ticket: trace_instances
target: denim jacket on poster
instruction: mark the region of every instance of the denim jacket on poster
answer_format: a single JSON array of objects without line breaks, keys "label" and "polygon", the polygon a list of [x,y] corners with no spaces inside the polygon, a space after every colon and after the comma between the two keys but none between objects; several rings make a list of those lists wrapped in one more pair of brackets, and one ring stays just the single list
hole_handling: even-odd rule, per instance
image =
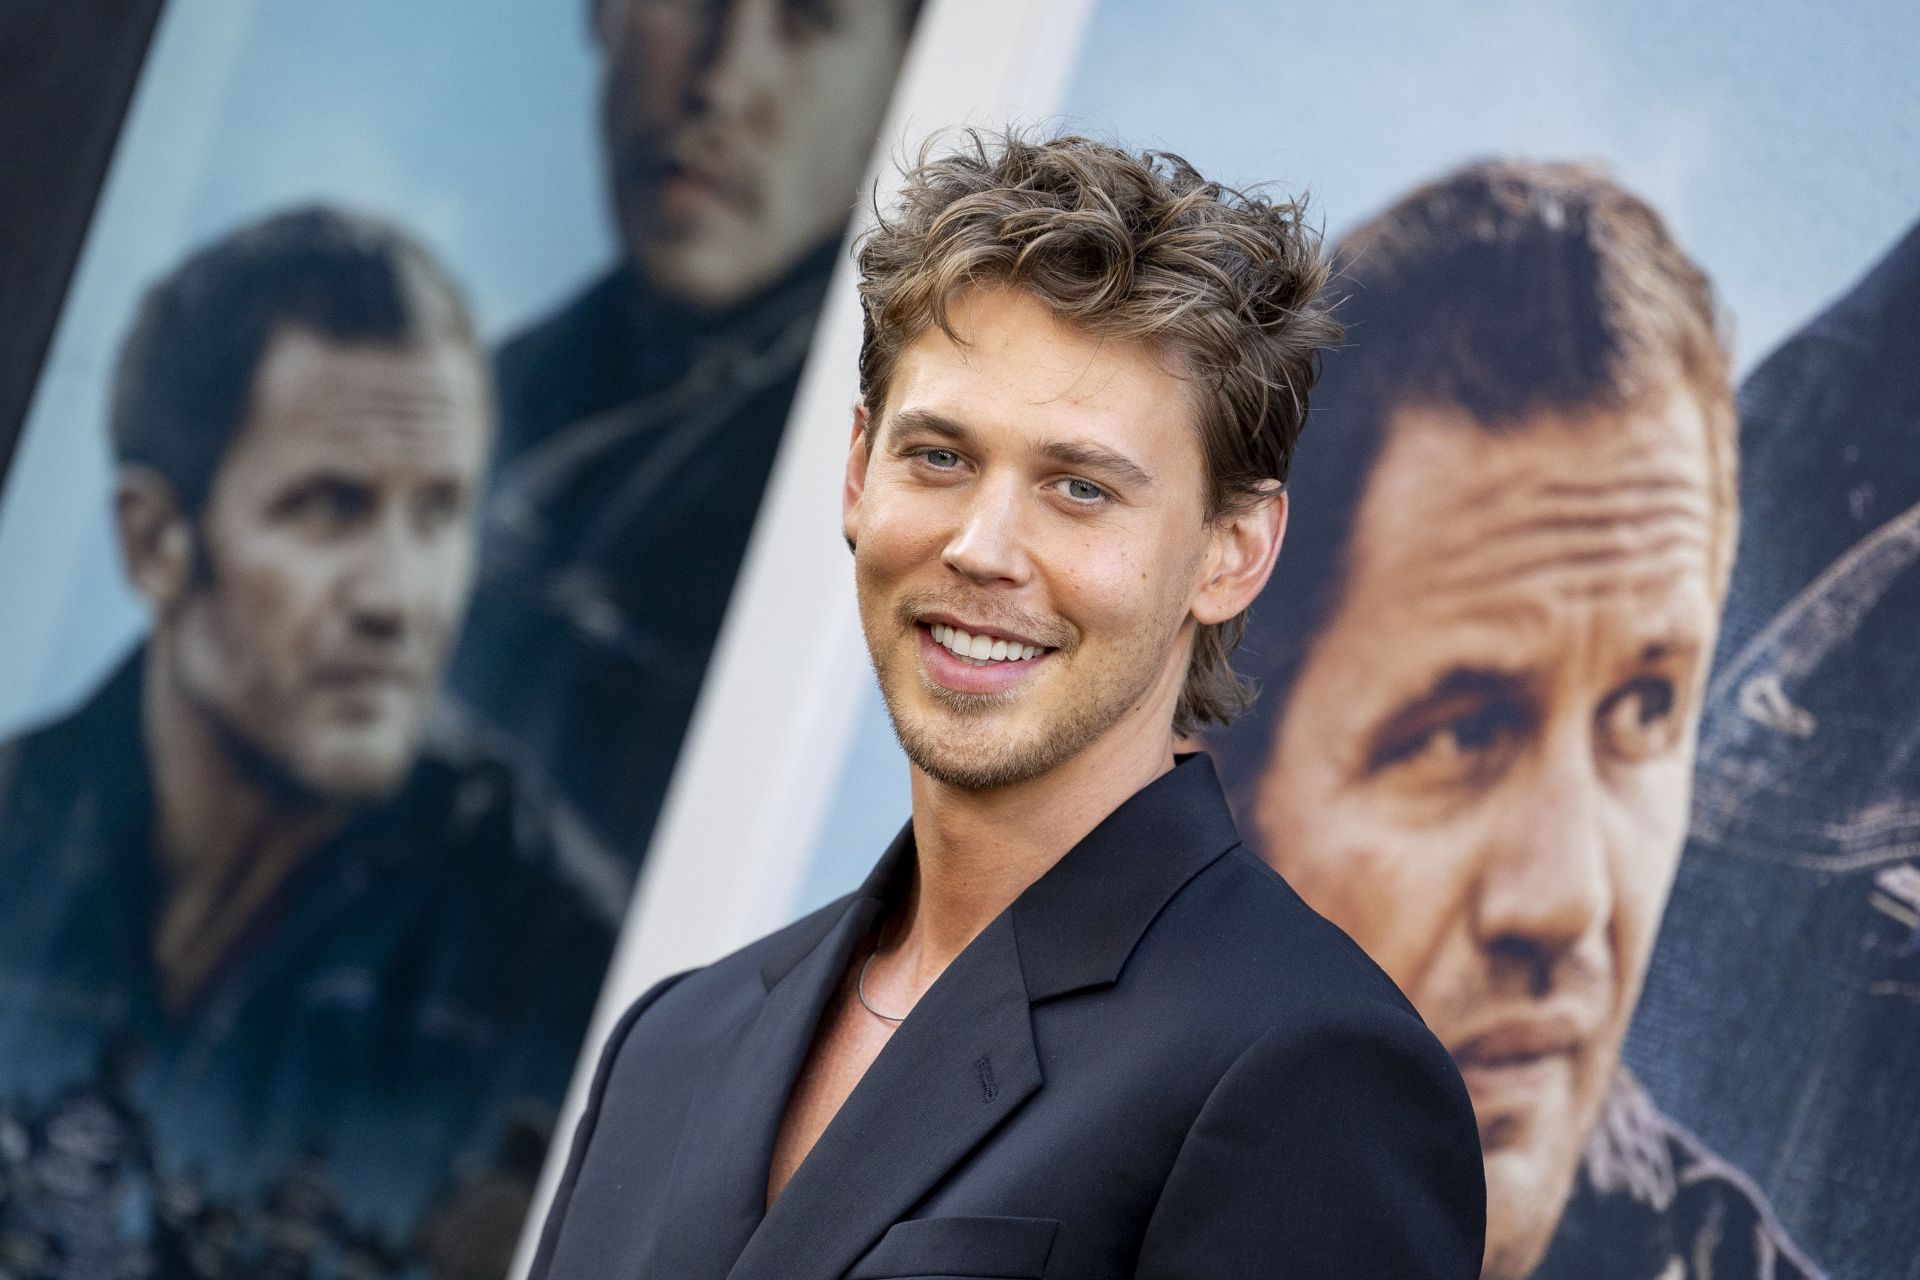
[{"label": "denim jacket on poster", "polygon": [[1665,1109],[1754,1177],[1793,1236],[1839,1280],[1920,1275],[1920,768],[1920,226],[1850,293],[1763,363],[1742,387],[1743,527],[1723,643],[1702,724],[1692,826],[1626,1053]]}]

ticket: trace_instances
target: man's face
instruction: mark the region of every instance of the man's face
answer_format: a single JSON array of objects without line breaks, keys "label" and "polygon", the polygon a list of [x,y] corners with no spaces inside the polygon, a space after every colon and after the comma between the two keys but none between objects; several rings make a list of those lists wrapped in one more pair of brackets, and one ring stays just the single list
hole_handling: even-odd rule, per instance
[{"label": "man's face", "polygon": [[468,598],[474,560],[474,499],[489,445],[489,402],[476,354],[442,342],[415,348],[337,344],[303,330],[287,329],[272,340],[256,374],[248,419],[221,464],[202,516],[199,580],[160,623],[170,629],[175,678],[183,693],[240,749],[284,781],[319,797],[351,800],[377,797],[398,785],[410,767]]},{"label": "man's face", "polygon": [[[869,448],[857,433],[848,473],[847,534],[856,543],[856,581],[866,638],[893,721],[910,758],[933,779],[970,789],[1009,785],[1042,775],[1110,732],[1133,733],[1165,750],[1175,700],[1184,677],[1191,607],[1207,556],[1202,450],[1183,384],[1141,346],[1089,337],[1062,322],[1028,294],[975,289],[956,299],[950,314],[964,346],[932,327],[903,351]],[[971,657],[958,656],[964,632]]]},{"label": "man's face", "polygon": [[1351,934],[1399,984],[1458,1061],[1478,1115],[1489,1187],[1488,1277],[1528,1276],[1556,1228],[1584,1138],[1603,1103],[1684,837],[1702,685],[1718,622],[1715,528],[1703,418],[1693,397],[1677,393],[1646,410],[1546,419],[1495,435],[1450,410],[1402,409],[1359,506],[1343,597],[1304,662],[1251,808],[1260,845],[1306,899]]},{"label": "man's face", "polygon": [[600,0],[595,13],[607,59],[602,101],[602,124],[620,232],[628,253],[655,287],[698,308],[725,309],[775,281],[811,250],[839,235],[853,208],[908,34],[905,0]]}]

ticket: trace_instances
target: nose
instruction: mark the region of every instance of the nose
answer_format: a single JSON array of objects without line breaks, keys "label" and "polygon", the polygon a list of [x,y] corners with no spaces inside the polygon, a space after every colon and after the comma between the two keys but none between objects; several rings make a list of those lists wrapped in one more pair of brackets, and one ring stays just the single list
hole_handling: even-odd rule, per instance
[{"label": "nose", "polygon": [[1560,960],[1605,927],[1613,906],[1604,790],[1587,734],[1570,725],[1557,742],[1548,742],[1535,769],[1518,771],[1507,785],[1513,790],[1499,810],[1482,865],[1476,898],[1474,925],[1482,948],[1524,970],[1533,995],[1544,996],[1553,985]]},{"label": "nose", "polygon": [[754,119],[766,114],[775,95],[782,50],[781,0],[739,0],[720,6],[708,42],[704,64],[692,87],[698,104],[721,116]]},{"label": "nose", "polygon": [[1026,552],[1021,498],[1012,482],[996,485],[982,482],[973,487],[958,524],[943,549],[943,562],[952,570],[976,585],[1020,586],[1028,581],[1032,568]]},{"label": "nose", "polygon": [[365,639],[399,640],[409,633],[422,602],[433,593],[438,559],[397,502],[368,525],[345,569],[341,585],[342,603],[352,629]]}]

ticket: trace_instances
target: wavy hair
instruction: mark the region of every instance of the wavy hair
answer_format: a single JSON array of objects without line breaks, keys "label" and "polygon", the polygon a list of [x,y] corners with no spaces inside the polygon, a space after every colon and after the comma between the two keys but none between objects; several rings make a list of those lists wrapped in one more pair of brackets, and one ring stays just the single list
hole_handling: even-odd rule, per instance
[{"label": "wavy hair", "polygon": [[[947,312],[952,299],[969,288],[992,284],[1024,290],[1087,334],[1145,344],[1163,356],[1186,382],[1205,460],[1209,519],[1249,509],[1285,482],[1323,353],[1342,333],[1322,300],[1329,273],[1318,232],[1306,223],[1304,204],[1211,183],[1179,156],[1160,151],[1133,152],[1077,135],[1037,139],[1018,131],[966,130],[957,146],[937,152],[937,138],[906,169],[904,187],[893,209],[876,209],[876,222],[858,244],[864,326],[859,366],[861,396],[877,420],[902,351],[931,326],[958,342]],[[1176,735],[1229,722],[1251,703],[1253,692],[1228,661],[1245,627],[1245,614],[1198,628],[1174,722]]]}]

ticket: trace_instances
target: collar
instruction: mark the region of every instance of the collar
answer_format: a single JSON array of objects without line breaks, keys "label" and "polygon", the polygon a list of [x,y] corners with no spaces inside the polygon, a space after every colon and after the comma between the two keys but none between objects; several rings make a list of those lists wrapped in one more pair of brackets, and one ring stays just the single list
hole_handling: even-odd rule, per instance
[{"label": "collar", "polygon": [[1125,801],[1014,902],[1011,911],[1030,998],[1035,1002],[1082,989],[1112,984],[1151,922],[1189,879],[1241,842],[1211,759],[1201,752],[1176,757],[1175,767]]},{"label": "collar", "polygon": [[[1241,842],[1212,760],[1202,752],[1177,756],[1175,766],[1122,803],[1016,899],[1009,909],[1029,998],[1033,1002],[1113,983],[1152,921],[1187,880]],[[836,911],[823,911],[807,921],[763,962],[762,975],[769,990],[788,974],[856,905],[897,901],[913,872],[915,849],[910,821],[897,835],[860,888]]]},{"label": "collar", "polygon": [[740,301],[719,311],[698,310],[659,293],[629,260],[618,265],[583,297],[582,305],[618,336],[607,349],[623,353],[631,383],[628,393],[678,380],[703,349],[726,347],[758,352],[771,344],[792,321],[817,313],[839,254],[840,242],[837,236],[804,254],[782,276]]}]

